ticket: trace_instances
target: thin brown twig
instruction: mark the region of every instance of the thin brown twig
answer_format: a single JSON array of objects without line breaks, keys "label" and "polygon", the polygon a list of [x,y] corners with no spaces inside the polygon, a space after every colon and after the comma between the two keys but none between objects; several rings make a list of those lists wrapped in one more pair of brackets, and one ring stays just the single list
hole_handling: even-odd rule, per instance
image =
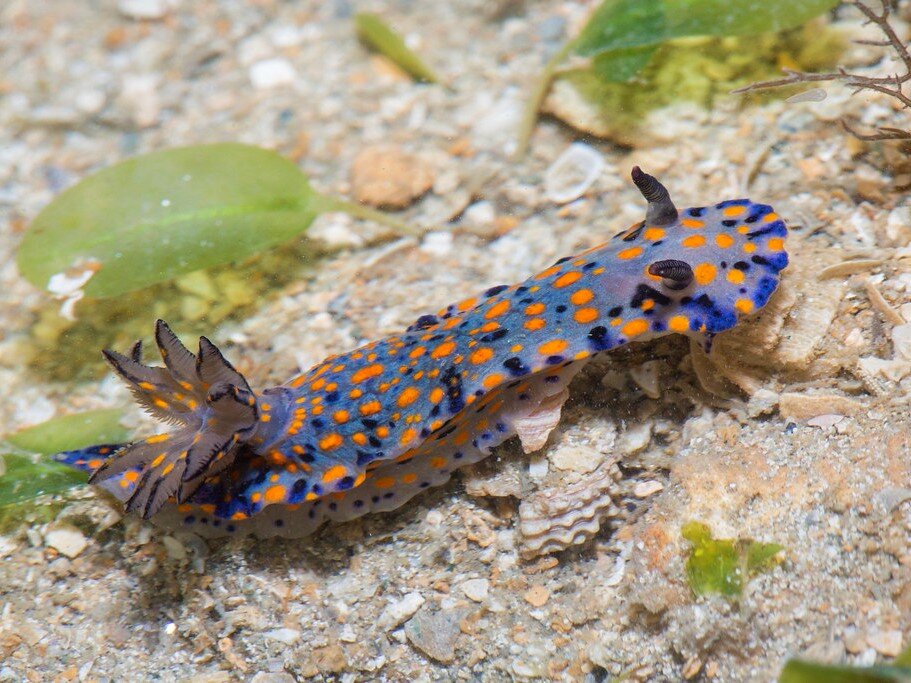
[{"label": "thin brown twig", "polygon": [[[783,78],[756,83],[731,91],[735,94],[816,82],[839,81],[854,89],[854,94],[864,90],[876,91],[898,100],[904,108],[911,109],[911,95],[905,94],[904,87],[911,79],[911,51],[898,35],[890,22],[891,12],[890,0],[880,0],[882,11],[878,13],[862,0],[851,0],[845,4],[856,7],[866,18],[868,23],[874,24],[885,36],[885,40],[880,41],[860,39],[853,42],[880,47],[890,47],[904,65],[904,72],[883,76],[871,76],[850,72],[840,66],[837,71],[822,73],[810,73],[786,69],[782,70],[788,75]],[[852,135],[861,140],[902,140],[911,139],[911,130],[886,127],[877,127],[874,133],[859,133],[842,119],[842,126]]]}]

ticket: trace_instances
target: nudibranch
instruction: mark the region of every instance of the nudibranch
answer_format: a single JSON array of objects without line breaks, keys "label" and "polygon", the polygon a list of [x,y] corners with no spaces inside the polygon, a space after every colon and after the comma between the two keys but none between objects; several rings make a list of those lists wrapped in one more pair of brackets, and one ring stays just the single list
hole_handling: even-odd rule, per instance
[{"label": "nudibranch", "polygon": [[197,355],[186,349],[163,321],[156,323],[155,338],[165,366],[144,366],[139,342],[125,355],[107,350],[104,356],[148,412],[177,426],[173,431],[118,445],[102,445],[60,454],[58,460],[91,473],[90,483],[103,487],[143,517],[210,536],[228,534],[304,536],[325,522],[349,520],[369,512],[394,510],[425,489],[445,483],[455,469],[482,459],[496,446],[517,433],[516,424],[546,406],[564,401],[568,383],[594,355],[674,332],[695,338],[708,350],[713,337],[767,304],[789,259],[785,249],[786,225],[770,206],[739,199],[678,211],[662,183],[635,167],[631,178],[648,203],[645,220],[580,255],[565,257],[518,285],[501,285],[420,318],[404,332],[331,357],[282,385],[256,393],[208,339],[201,337]]}]

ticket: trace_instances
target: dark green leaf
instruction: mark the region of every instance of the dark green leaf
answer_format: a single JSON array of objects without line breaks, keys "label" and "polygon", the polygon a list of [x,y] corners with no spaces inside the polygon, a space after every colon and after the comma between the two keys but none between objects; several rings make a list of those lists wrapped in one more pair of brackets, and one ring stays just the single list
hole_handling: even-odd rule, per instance
[{"label": "dark green leaf", "polygon": [[72,450],[99,443],[111,443],[124,441],[129,434],[119,423],[123,413],[120,409],[103,409],[61,416],[3,437],[4,441],[21,450],[49,455],[68,450]]},{"label": "dark green leaf", "polygon": [[438,83],[439,79],[433,71],[415,54],[407,47],[401,37],[387,25],[375,14],[362,12],[355,15],[354,19],[358,37],[366,44],[388,58],[405,71],[419,81]]},{"label": "dark green leaf", "polygon": [[328,201],[310,188],[307,178],[292,162],[273,152],[244,144],[223,143],[172,149],[135,157],[93,174],[56,198],[35,218],[23,240],[17,259],[21,273],[36,286],[47,287],[54,274],[97,271],[83,288],[86,296],[103,297],[118,295],[195,270],[245,258],[302,233]]},{"label": "dark green leaf", "polygon": [[820,664],[798,660],[791,660],[786,663],[779,677],[779,683],[911,683],[911,667],[894,665],[880,665],[869,667],[856,667]]}]

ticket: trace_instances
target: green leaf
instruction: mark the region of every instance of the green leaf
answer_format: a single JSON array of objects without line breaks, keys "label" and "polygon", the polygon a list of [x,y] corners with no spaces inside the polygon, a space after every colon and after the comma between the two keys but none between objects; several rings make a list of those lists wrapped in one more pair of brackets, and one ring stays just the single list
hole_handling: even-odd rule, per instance
[{"label": "green leaf", "polygon": [[648,64],[657,48],[653,46],[620,49],[596,55],[592,61],[591,70],[603,81],[617,83],[627,82],[632,79]]},{"label": "green leaf", "polygon": [[49,455],[68,450],[73,450],[94,444],[120,442],[126,440],[128,433],[119,423],[123,412],[119,409],[102,409],[58,417],[3,437],[4,441],[24,451]]},{"label": "green leaf", "polygon": [[747,580],[757,573],[767,570],[776,564],[775,558],[783,549],[781,545],[760,543],[750,540],[713,539],[709,526],[698,522],[688,522],[681,530],[682,536],[694,546],[686,562],[687,579],[692,589],[697,595],[705,595],[715,593],[734,598],[741,594]]},{"label": "green leaf", "polygon": [[892,665],[878,665],[870,667],[857,667],[821,664],[792,659],[787,662],[778,678],[780,683],[911,683],[911,667],[897,665],[897,661]]},{"label": "green leaf", "polygon": [[360,12],[356,14],[354,18],[356,30],[360,40],[388,58],[417,80],[427,82],[440,83],[439,78],[419,57],[406,46],[402,38],[386,24],[376,14]]},{"label": "green leaf", "polygon": [[[60,417],[14,433],[2,439],[12,447],[45,455],[79,448],[98,443],[111,443],[125,441],[129,433],[118,423],[123,414],[118,408],[84,412]],[[20,453],[5,453],[0,458],[0,507],[23,502],[42,495],[59,493],[86,481],[87,475],[64,465],[44,459],[39,456]]]},{"label": "green leaf", "polygon": [[691,36],[736,36],[778,31],[799,26],[839,4],[839,0],[763,0],[759,3],[755,0],[605,0],[595,11],[579,35],[573,42],[573,51],[580,55],[590,57],[614,50],[657,45],[673,39]]},{"label": "green leaf", "polygon": [[0,507],[24,502],[43,495],[60,493],[87,481],[89,475],[58,463],[41,460],[34,456],[18,454],[5,454],[0,457],[4,472],[0,477]]},{"label": "green leaf", "polygon": [[306,177],[293,162],[271,151],[233,142],[171,149],[135,157],[97,172],[55,198],[33,221],[18,252],[18,264],[23,276],[38,287],[48,287],[54,274],[96,271],[83,288],[86,295],[96,297],[115,296],[206,267],[242,259],[290,239],[304,231],[329,201],[311,189]]}]

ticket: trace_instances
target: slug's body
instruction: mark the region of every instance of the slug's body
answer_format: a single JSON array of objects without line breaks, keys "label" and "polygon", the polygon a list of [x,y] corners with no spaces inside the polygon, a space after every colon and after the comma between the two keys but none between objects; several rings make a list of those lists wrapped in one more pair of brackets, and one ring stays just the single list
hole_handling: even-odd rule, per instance
[{"label": "slug's body", "polygon": [[497,287],[421,318],[405,332],[328,359],[285,384],[256,394],[205,337],[193,356],[160,320],[155,334],[166,368],[142,366],[138,344],[129,357],[106,351],[108,359],[149,411],[181,425],[176,431],[125,445],[101,446],[61,454],[58,459],[94,473],[91,481],[104,487],[142,515],[211,535],[230,533],[301,536],[311,532],[325,520],[349,520],[367,512],[397,508],[425,488],[445,483],[454,469],[484,458],[495,445],[516,434],[516,422],[563,400],[567,383],[594,354],[675,331],[699,339],[709,348],[711,338],[764,305],[778,285],[780,271],[787,265],[785,225],[769,207],[741,199],[677,212],[661,183],[635,168],[632,177],[650,204],[646,220],[582,255],[565,258],[518,285]]}]

